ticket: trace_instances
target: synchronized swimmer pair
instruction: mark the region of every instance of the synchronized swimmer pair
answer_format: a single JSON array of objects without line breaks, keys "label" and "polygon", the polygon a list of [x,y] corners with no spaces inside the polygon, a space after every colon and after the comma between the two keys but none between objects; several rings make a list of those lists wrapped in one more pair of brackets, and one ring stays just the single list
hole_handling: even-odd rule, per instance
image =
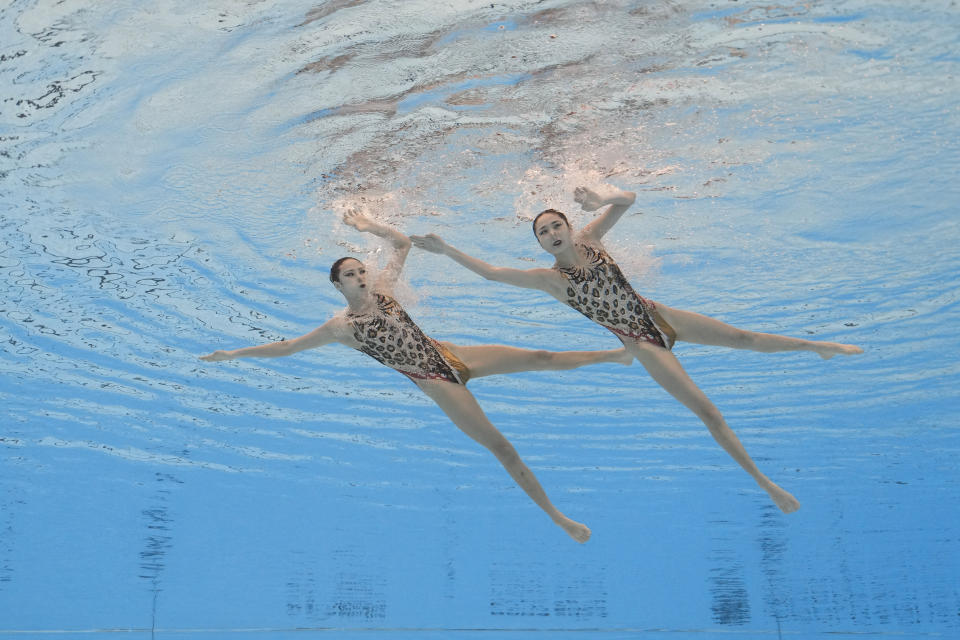
[{"label": "synchronized swimmer pair", "polygon": [[[766,352],[805,350],[818,353],[822,358],[863,352],[859,347],[741,330],[705,316],[668,307],[638,296],[600,241],[635,200],[635,194],[610,187],[594,191],[581,186],[574,191],[574,198],[586,212],[608,207],[580,232],[574,232],[564,214],[551,208],[537,215],[532,226],[539,244],[557,260],[551,269],[521,270],[491,266],[452,247],[435,234],[409,237],[352,209],[344,217],[345,224],[389,240],[395,251],[375,282],[368,282],[365,264],[349,256],[336,261],[330,271],[330,280],[347,300],[347,309],[310,333],[291,340],[229,351],[219,350],[200,358],[209,362],[248,357],[278,357],[336,342],[357,349],[409,377],[462,431],[492,452],[528,496],[574,539],[584,543],[590,536],[590,528],[563,515],[549,500],[543,488],[512,445],[487,418],[466,385],[469,378],[525,371],[570,369],[602,362],[631,363],[635,358],[660,385],[702,420],[718,443],[754,478],[785,514],[799,509],[799,501],[761,473],[715,406],[688,376],[670,350],[676,340]],[[606,351],[561,351],[528,350],[499,345],[465,346],[434,340],[426,336],[391,295],[412,243],[421,248],[447,256],[487,279],[544,291],[616,334],[624,344],[622,349]]]}]

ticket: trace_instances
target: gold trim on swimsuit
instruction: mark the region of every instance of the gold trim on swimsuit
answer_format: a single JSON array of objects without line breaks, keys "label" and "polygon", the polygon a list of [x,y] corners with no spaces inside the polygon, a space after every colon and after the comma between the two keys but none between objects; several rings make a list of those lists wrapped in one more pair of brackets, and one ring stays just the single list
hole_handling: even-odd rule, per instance
[{"label": "gold trim on swimsuit", "polygon": [[675,330],[661,315],[652,301],[648,301],[650,304],[648,309],[656,326],[668,339],[666,347],[668,349],[672,349],[672,346],[675,344],[677,335]]},{"label": "gold trim on swimsuit", "polygon": [[469,368],[458,358],[453,354],[451,350],[442,343],[438,341],[433,341],[441,355],[457,372],[463,384],[465,384],[469,381],[471,374]]}]

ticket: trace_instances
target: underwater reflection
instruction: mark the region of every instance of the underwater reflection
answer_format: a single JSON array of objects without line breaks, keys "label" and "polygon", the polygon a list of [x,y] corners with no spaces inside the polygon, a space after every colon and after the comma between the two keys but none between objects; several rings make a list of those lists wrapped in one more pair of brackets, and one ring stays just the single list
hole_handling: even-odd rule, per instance
[{"label": "underwater reflection", "polygon": [[155,486],[150,498],[150,505],[141,512],[142,520],[146,530],[143,549],[139,553],[140,578],[145,581],[152,595],[151,602],[151,629],[157,629],[159,602],[163,589],[163,579],[168,554],[173,548],[173,520],[170,509],[170,498],[176,486],[184,484],[171,474],[157,472],[154,477]]}]

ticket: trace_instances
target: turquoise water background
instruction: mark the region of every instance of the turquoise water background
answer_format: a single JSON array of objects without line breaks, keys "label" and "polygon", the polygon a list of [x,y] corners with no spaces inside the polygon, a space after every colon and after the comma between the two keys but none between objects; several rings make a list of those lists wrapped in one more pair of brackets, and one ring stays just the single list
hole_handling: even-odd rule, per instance
[{"label": "turquoise water background", "polygon": [[[664,2],[178,1],[6,0],[0,12],[0,637],[280,637],[499,638],[956,637],[960,630],[958,374],[958,66],[960,11],[955,2],[691,0]],[[859,344],[864,355],[824,361],[810,354],[761,354],[678,344],[680,362],[721,409],[760,467],[802,501],[801,511],[784,517],[711,439],[706,429],[635,366],[602,365],[580,370],[477,379],[469,384],[493,422],[512,440],[560,509],[594,529],[590,543],[577,546],[536,509],[490,456],[462,434],[403,377],[354,351],[334,346],[279,360],[202,363],[197,355],[305,334],[344,306],[325,273],[337,256],[381,260],[384,249],[338,222],[346,207],[362,206],[408,233],[438,232],[457,247],[495,263],[518,267],[550,266],[528,231],[533,212],[554,205],[584,223],[570,196],[574,186],[605,181],[639,192],[636,205],[611,234],[609,245],[643,296],[750,329]],[[412,252],[399,298],[429,335],[466,344],[500,343],[547,349],[613,349],[616,338],[543,295],[486,282],[436,255]]]}]

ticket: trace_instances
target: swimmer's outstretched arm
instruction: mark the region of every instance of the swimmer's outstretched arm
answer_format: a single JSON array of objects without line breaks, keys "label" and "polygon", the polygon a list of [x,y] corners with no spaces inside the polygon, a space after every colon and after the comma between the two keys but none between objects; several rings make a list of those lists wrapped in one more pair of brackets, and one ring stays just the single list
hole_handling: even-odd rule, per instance
[{"label": "swimmer's outstretched arm", "polygon": [[595,190],[583,186],[577,187],[574,191],[574,200],[586,211],[593,211],[607,205],[606,210],[584,228],[582,233],[585,237],[598,241],[615,225],[634,202],[636,197],[636,193],[619,189],[610,185],[606,185]]},{"label": "swimmer's outstretched arm", "polygon": [[252,347],[247,347],[229,351],[219,350],[199,358],[205,361],[220,361],[251,357],[284,357],[303,350],[319,347],[334,342],[338,342],[338,328],[342,321],[337,318],[333,318],[313,331],[297,338],[290,340],[276,342]]},{"label": "swimmer's outstretched arm", "polygon": [[443,239],[434,234],[428,234],[424,236],[411,236],[412,243],[419,248],[435,253],[447,256],[468,269],[489,280],[526,288],[550,291],[557,278],[555,272],[548,269],[537,269],[525,270],[494,266],[467,254],[446,243]]},{"label": "swimmer's outstretched arm", "polygon": [[387,265],[381,273],[376,284],[376,289],[385,292],[391,290],[398,278],[410,249],[411,241],[409,237],[394,228],[371,219],[356,209],[349,209],[343,218],[344,223],[355,228],[359,231],[372,234],[390,241],[394,249],[394,253]]}]

